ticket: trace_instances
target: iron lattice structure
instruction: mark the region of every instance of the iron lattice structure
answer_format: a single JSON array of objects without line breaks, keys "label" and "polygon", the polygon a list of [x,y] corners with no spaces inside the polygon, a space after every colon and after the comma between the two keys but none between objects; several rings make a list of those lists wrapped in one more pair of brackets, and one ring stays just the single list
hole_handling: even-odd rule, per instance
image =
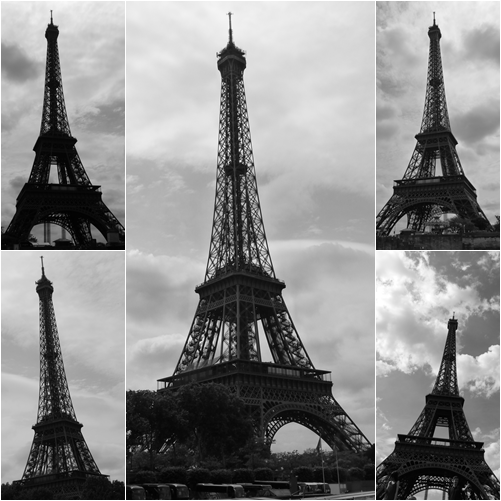
[{"label": "iron lattice structure", "polygon": [[[395,225],[401,218],[407,215],[407,229],[423,232],[427,224],[436,216],[447,213],[453,213],[462,218],[470,220],[479,228],[493,230],[491,225],[477,202],[476,190],[464,173],[456,148],[457,142],[451,130],[446,100],[440,48],[441,32],[434,19],[433,25],[429,29],[430,44],[425,103],[420,132],[416,136],[417,142],[409,164],[402,179],[395,181],[393,195],[376,217],[376,231],[379,236],[388,236]],[[437,164],[441,169],[441,175],[437,175]]]},{"label": "iron lattice structure", "polygon": [[[191,382],[217,382],[225,385],[244,400],[254,419],[256,435],[270,444],[277,431],[287,423],[296,422],[314,431],[330,446],[343,450],[364,451],[370,447],[368,440],[333,397],[329,372],[315,369],[297,332],[282,295],[286,283],[276,278],[266,238],[257,187],[243,77],[246,66],[245,52],[234,45],[230,17],[229,43],[218,55],[217,65],[222,77],[215,206],[209,254],[204,283],[195,288],[200,298],[185,345],[173,375],[159,380],[159,390],[172,389]],[[273,360],[272,364],[262,362],[259,331],[264,332]]]},{"label": "iron lattice structure", "polygon": [[[40,134],[34,147],[35,158],[28,181],[21,190],[16,203],[16,212],[3,237],[3,248],[14,248],[28,241],[31,229],[38,224],[49,223],[59,225],[67,231],[78,248],[91,248],[95,246],[91,231],[91,223],[111,243],[123,246],[125,238],[125,229],[103,201],[100,186],[93,185],[85,171],[75,146],[77,141],[71,134],[64,98],[57,40],[59,33],[58,26],[54,25],[51,15],[51,21],[46,30],[47,52],[43,107]],[[51,166],[57,166],[58,183],[50,182]]]},{"label": "iron lattice structure", "polygon": [[47,487],[56,494],[77,494],[84,482],[90,477],[103,477],[91,453],[81,432],[82,424],[77,421],[68,386],[63,361],[52,298],[53,290],[52,284],[45,275],[42,260],[42,277],[37,283],[36,290],[39,296],[40,348],[40,383],[37,422],[33,427],[35,434],[26,466],[20,483],[24,488]]},{"label": "iron lattice structure", "polygon": [[[419,492],[430,489],[443,490],[451,495],[454,477],[458,477],[461,487],[469,483],[477,499],[489,499],[486,489],[490,490],[495,499],[499,499],[499,482],[484,459],[483,443],[474,440],[463,410],[464,398],[460,396],[457,379],[456,362],[456,331],[459,323],[454,318],[449,320],[447,338],[439,371],[432,392],[426,396],[426,405],[407,435],[398,435],[394,451],[378,466],[376,479],[378,486],[383,486],[393,472],[397,472],[399,485],[397,499],[407,499]],[[448,439],[433,437],[438,426],[448,428]]]}]

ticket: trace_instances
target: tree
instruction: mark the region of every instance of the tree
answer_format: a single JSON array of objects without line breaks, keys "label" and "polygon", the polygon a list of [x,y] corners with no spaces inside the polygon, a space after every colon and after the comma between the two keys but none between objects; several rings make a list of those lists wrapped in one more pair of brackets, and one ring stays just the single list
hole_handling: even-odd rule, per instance
[{"label": "tree", "polygon": [[273,470],[269,468],[257,468],[254,472],[256,481],[273,481],[274,477],[273,472]]},{"label": "tree", "polygon": [[459,234],[468,233],[477,229],[476,225],[468,219],[459,217],[460,216],[455,216],[449,220],[449,226],[452,232]]},{"label": "tree", "polygon": [[197,456],[199,461],[211,456],[222,460],[224,465],[226,457],[243,447],[253,435],[252,422],[245,407],[244,402],[233,394],[227,387],[219,384],[209,383],[208,384],[186,385],[177,390],[175,394],[178,406],[185,413],[186,423],[186,431],[190,434],[186,438],[190,443]]},{"label": "tree", "polygon": [[301,466],[301,467],[294,469],[293,473],[297,478],[298,481],[303,482],[313,482],[314,480],[314,472],[313,468],[304,466]]},{"label": "tree", "polygon": [[103,477],[92,477],[87,479],[83,486],[83,489],[81,493],[81,499],[92,500],[101,500],[124,499],[125,493],[125,487],[123,482],[117,481],[110,482],[109,478]]},{"label": "tree", "polygon": [[185,438],[186,428],[183,411],[179,407],[175,398],[170,392],[154,392],[146,390],[134,391],[128,390],[127,395],[126,423],[127,431],[127,450],[129,454],[136,449],[148,451],[150,455],[150,467],[153,468],[153,459],[154,453],[158,453],[161,449],[177,440]]}]

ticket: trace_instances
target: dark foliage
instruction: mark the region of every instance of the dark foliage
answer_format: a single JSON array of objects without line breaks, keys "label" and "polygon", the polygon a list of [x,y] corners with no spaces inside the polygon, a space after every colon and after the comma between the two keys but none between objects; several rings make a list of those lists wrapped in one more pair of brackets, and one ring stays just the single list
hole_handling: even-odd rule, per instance
[{"label": "dark foliage", "polygon": [[367,480],[374,480],[375,478],[375,465],[370,463],[365,465],[364,466],[364,479]]},{"label": "dark foliage", "polygon": [[235,469],[233,472],[233,482],[236,483],[250,483],[254,482],[255,478],[255,474],[253,470],[249,469],[239,468],[240,469]]},{"label": "dark foliage", "polygon": [[316,467],[313,469],[314,477],[314,481],[317,482],[321,482],[332,483],[332,477],[331,472],[329,468]]},{"label": "dark foliage", "polygon": [[166,483],[175,483],[186,484],[187,480],[187,473],[185,468],[181,467],[164,467],[158,475],[158,481]]},{"label": "dark foliage", "polygon": [[351,467],[348,471],[349,480],[363,480],[364,478],[364,470],[360,468],[356,467]]},{"label": "dark foliage", "polygon": [[212,483],[221,484],[228,484],[232,483],[233,475],[232,471],[227,469],[219,469],[211,471],[211,481]]},{"label": "dark foliage", "polygon": [[272,469],[268,468],[258,468],[254,470],[255,480],[259,480],[272,481],[274,478],[274,474]]},{"label": "dark foliage", "polygon": [[158,481],[158,475],[156,472],[148,470],[143,470],[127,476],[127,483],[137,484],[150,483],[154,483]]},{"label": "dark foliage", "polygon": [[314,480],[314,472],[313,468],[305,466],[302,466],[297,468],[293,471],[298,481],[303,482],[313,482]]},{"label": "dark foliage", "polygon": [[211,473],[208,469],[204,468],[194,468],[187,471],[187,484],[190,489],[193,489],[196,484],[201,483],[211,483]]}]

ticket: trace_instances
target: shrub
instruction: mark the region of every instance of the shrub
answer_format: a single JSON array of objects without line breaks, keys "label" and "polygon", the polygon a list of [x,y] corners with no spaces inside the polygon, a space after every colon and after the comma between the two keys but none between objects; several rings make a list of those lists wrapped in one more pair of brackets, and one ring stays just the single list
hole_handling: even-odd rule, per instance
[{"label": "shrub", "polygon": [[211,474],[211,481],[212,483],[221,484],[228,484],[232,483],[232,471],[225,469],[218,469],[210,472]]},{"label": "shrub", "polygon": [[317,482],[321,482],[325,481],[325,483],[331,483],[332,481],[332,476],[331,471],[329,468],[315,467],[313,472],[314,474],[314,481]]},{"label": "shrub", "polygon": [[314,473],[313,468],[304,466],[300,466],[300,467],[294,469],[294,474],[299,482],[314,482]]},{"label": "shrub", "polygon": [[255,480],[266,481],[272,481],[274,477],[273,471],[269,468],[258,468],[254,470]]},{"label": "shrub", "polygon": [[187,471],[187,475],[186,482],[190,488],[194,488],[198,483],[208,483],[212,482],[211,473],[208,469],[204,468],[194,468]]},{"label": "shrub", "polygon": [[162,469],[158,475],[158,481],[166,483],[175,483],[186,484],[187,480],[187,473],[185,468],[181,467],[167,467]]},{"label": "shrub", "polygon": [[[333,483],[339,483],[346,482],[347,478],[347,472],[345,468],[340,467],[338,468],[335,467],[330,469]],[[338,470],[340,479],[338,481]]]},{"label": "shrub", "polygon": [[348,470],[349,478],[351,480],[363,480],[364,478],[364,470],[360,468],[356,467],[353,467]]},{"label": "shrub", "polygon": [[242,469],[235,469],[233,472],[233,478],[232,482],[237,483],[250,483],[254,482],[255,478],[255,474],[253,470],[241,468]]},{"label": "shrub", "polygon": [[144,483],[153,483],[158,482],[157,473],[152,471],[147,470],[143,470],[131,474],[127,479],[127,483],[141,484]]}]

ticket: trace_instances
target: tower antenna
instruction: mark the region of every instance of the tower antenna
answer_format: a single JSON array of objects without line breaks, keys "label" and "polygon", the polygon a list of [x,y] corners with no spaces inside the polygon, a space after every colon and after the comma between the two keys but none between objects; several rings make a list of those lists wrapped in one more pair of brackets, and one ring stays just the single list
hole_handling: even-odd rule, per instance
[{"label": "tower antenna", "polygon": [[228,12],[229,20],[229,42],[232,43],[233,43],[232,30],[231,21],[231,17],[233,14],[234,13]]},{"label": "tower antenna", "polygon": [[433,12],[433,25],[435,26],[436,25],[435,20],[435,12]]},{"label": "tower antenna", "polygon": [[53,19],[52,12],[54,11],[50,10],[51,14],[51,24],[53,24]]},{"label": "tower antenna", "polygon": [[41,260],[42,274],[43,277],[44,275],[44,269],[43,260],[43,256],[40,256]]}]

